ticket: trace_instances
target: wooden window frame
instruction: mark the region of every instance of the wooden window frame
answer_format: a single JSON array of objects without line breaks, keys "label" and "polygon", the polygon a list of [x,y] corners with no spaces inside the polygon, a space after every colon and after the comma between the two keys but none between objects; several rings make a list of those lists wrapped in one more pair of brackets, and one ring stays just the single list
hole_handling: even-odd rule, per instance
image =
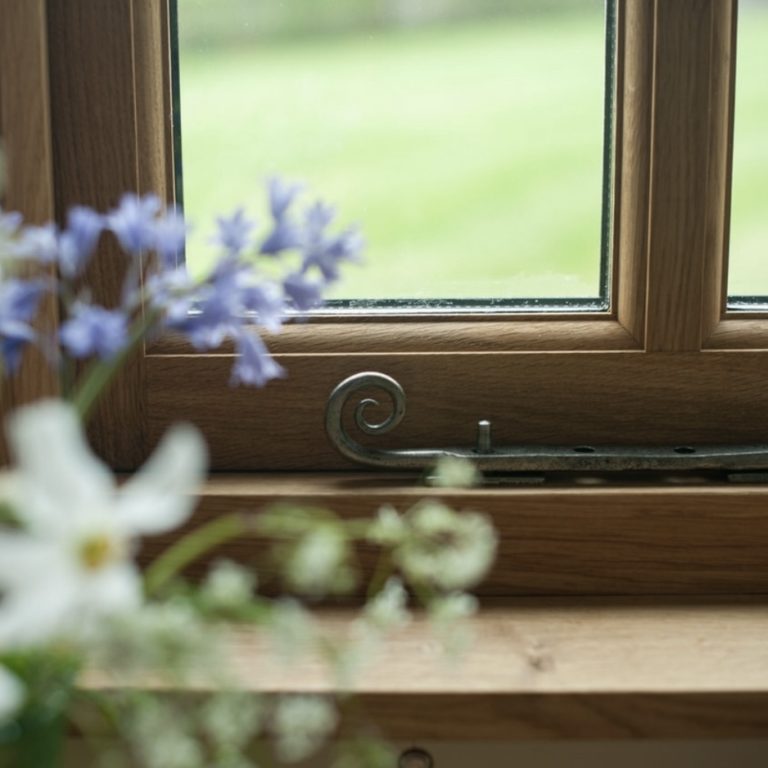
[{"label": "wooden window frame", "polygon": [[[727,235],[728,154],[731,139],[735,2],[619,0],[616,194],[614,236],[613,308],[609,314],[420,319],[411,317],[317,321],[295,325],[269,342],[290,376],[260,392],[227,387],[232,353],[199,354],[170,338],[146,348],[97,415],[93,439],[116,468],[133,469],[171,421],[193,418],[203,429],[210,443],[214,471],[352,470],[323,437],[323,409],[329,393],[342,378],[362,370],[380,370],[400,380],[408,396],[409,415],[391,440],[402,446],[471,444],[477,418],[490,418],[500,443],[617,443],[760,442],[768,426],[768,404],[762,374],[768,327],[765,317],[726,314],[724,254]],[[48,21],[56,210],[59,214],[75,200],[107,208],[127,189],[171,195],[168,76],[167,28],[160,0],[115,0],[106,6],[86,0],[49,0]],[[118,295],[120,255],[106,249],[90,277],[102,297]]]},{"label": "wooden window frame", "polygon": [[[736,0],[619,0],[617,132],[614,304],[610,314],[502,316],[471,320],[449,317],[297,323],[269,342],[290,377],[261,391],[227,388],[232,351],[199,355],[174,339],[162,339],[143,350],[98,410],[91,437],[115,470],[134,470],[170,422],[192,419],[203,428],[211,448],[213,471],[249,473],[236,479],[219,474],[204,495],[200,516],[280,498],[321,499],[348,514],[372,511],[383,498],[407,500],[427,492],[408,481],[371,477],[342,459],[324,439],[323,410],[330,390],[347,375],[370,368],[394,375],[406,389],[410,413],[391,440],[401,447],[471,444],[477,418],[491,418],[500,443],[616,443],[761,442],[768,428],[768,389],[764,385],[768,324],[765,315],[728,313],[724,304],[732,130]],[[39,219],[79,201],[106,210],[128,189],[170,195],[166,25],[163,0],[26,0],[0,0],[0,26],[9,42],[37,40],[23,71],[31,86],[9,88],[20,71],[8,53],[0,61],[0,121],[14,164],[7,202]],[[703,484],[698,487],[574,487],[456,492],[448,500],[489,510],[501,531],[501,554],[488,588],[491,594],[635,594],[768,591],[766,492],[762,486],[725,488]],[[118,295],[122,255],[106,243],[89,276],[95,292],[106,301]],[[18,181],[30,177],[42,186],[40,208]],[[256,476],[274,470],[324,470],[326,475]],[[19,151],[23,138],[49,152]],[[31,124],[18,121],[19,113],[32,114]]]}]

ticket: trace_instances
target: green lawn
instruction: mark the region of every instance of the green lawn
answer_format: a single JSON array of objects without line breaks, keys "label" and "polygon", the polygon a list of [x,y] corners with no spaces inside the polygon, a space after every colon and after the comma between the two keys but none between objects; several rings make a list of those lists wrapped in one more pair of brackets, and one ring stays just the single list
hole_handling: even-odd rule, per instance
[{"label": "green lawn", "polygon": [[[595,296],[598,290],[602,164],[603,49],[601,17],[589,14],[555,17],[498,20],[302,40],[269,46],[182,51],[182,109],[185,205],[188,216],[201,224],[188,249],[193,268],[204,269],[211,250],[204,245],[213,215],[245,203],[252,212],[264,212],[262,181],[271,172],[306,181],[309,189],[338,205],[342,222],[359,222],[368,242],[365,267],[348,269],[338,294],[347,297],[464,297]],[[744,210],[737,218],[737,242],[752,270],[765,252],[766,101],[757,73],[741,95],[744,100],[762,99],[762,124],[750,132],[751,156],[736,171],[736,184],[746,187]],[[750,38],[766,39],[768,14],[760,13],[760,24],[745,25]],[[754,167],[753,153],[763,154],[762,172]],[[761,203],[752,193],[762,185]],[[749,122],[758,111],[748,106]]]},{"label": "green lawn", "polygon": [[754,7],[745,3],[739,10],[736,95],[730,253],[729,258],[729,293],[733,295],[755,295],[768,296],[768,46],[768,6]]}]

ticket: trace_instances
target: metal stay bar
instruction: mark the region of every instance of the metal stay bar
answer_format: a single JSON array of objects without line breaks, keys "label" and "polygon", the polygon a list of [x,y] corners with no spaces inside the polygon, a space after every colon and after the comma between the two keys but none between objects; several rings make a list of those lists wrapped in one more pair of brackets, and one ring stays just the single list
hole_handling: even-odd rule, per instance
[{"label": "metal stay bar", "polygon": [[501,473],[577,471],[583,472],[660,471],[719,470],[723,471],[768,470],[768,445],[732,446],[728,445],[639,447],[578,445],[572,446],[493,446],[490,421],[478,421],[477,445],[468,448],[458,447],[415,449],[381,449],[364,447],[349,436],[343,425],[342,414],[344,407],[356,392],[374,387],[385,391],[391,399],[392,411],[382,423],[370,423],[364,415],[368,407],[381,405],[378,400],[367,398],[360,400],[355,407],[354,416],[357,427],[365,434],[374,435],[388,433],[400,423],[406,413],[406,399],[404,390],[394,378],[380,372],[361,372],[345,379],[333,389],[326,407],[326,429],[329,439],[342,455],[356,462],[375,467],[400,470],[420,470],[432,468],[440,457],[457,457],[471,460],[480,471]]}]

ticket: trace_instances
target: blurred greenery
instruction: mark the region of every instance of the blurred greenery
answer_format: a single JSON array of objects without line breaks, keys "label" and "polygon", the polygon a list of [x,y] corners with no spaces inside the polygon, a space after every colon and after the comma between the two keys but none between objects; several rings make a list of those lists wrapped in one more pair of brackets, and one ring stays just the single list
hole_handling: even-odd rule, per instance
[{"label": "blurred greenery", "polygon": [[768,92],[767,83],[768,63],[768,2],[742,2],[739,9],[732,193],[728,291],[730,295],[768,296]]},{"label": "blurred greenery", "polygon": [[[597,296],[599,275],[604,41],[602,3],[591,0],[519,0],[336,0],[257,3],[244,0],[179,0],[185,209],[192,220],[206,223],[191,239],[187,255],[194,269],[205,269],[212,216],[243,203],[254,213],[264,212],[262,181],[273,172],[302,181],[339,207],[343,222],[359,222],[369,243],[365,268],[347,268],[340,295],[350,298]],[[760,117],[754,129],[741,126],[745,156],[734,172],[735,189],[748,200],[734,216],[734,286],[739,262],[765,271],[766,100],[758,73],[739,85],[744,124]],[[768,13],[758,7],[744,34],[758,42],[768,33]]]}]

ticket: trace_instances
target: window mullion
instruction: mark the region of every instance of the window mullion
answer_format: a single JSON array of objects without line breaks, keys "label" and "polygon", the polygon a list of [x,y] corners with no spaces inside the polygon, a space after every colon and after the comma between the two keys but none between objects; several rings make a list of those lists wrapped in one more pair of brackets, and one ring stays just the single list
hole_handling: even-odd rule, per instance
[{"label": "window mullion", "polygon": [[705,284],[713,280],[707,250],[712,247],[712,239],[707,237],[707,220],[712,208],[713,189],[709,177],[714,115],[713,87],[718,75],[717,51],[712,44],[714,27],[720,20],[720,9],[731,4],[720,0],[658,0],[655,5],[653,77],[652,138],[645,347],[650,351],[679,352],[700,350]]}]

